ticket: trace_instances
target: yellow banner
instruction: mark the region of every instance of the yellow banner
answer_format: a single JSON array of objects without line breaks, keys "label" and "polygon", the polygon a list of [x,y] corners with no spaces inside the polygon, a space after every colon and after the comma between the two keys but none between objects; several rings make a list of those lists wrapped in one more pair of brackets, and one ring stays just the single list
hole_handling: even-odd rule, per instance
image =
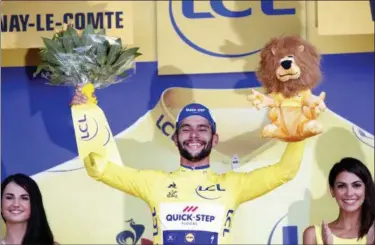
[{"label": "yellow banner", "polygon": [[[305,18],[303,16],[305,5],[304,1],[225,1],[221,0],[199,1],[177,1],[170,0],[157,2],[157,56],[159,68],[159,74],[176,74],[176,70],[182,73],[208,73],[253,71],[257,68],[259,50],[263,47],[270,38],[284,34],[299,34],[304,35]],[[171,66],[175,69],[162,68],[165,66]]]},{"label": "yellow banner", "polygon": [[371,9],[369,1],[318,1],[317,4],[318,22],[318,26],[319,34],[324,35],[353,35],[374,34],[374,22],[371,15]]},{"label": "yellow banner", "polygon": [[120,37],[125,44],[133,44],[133,20],[132,1],[31,1],[8,1],[2,3],[1,28],[1,49],[29,48],[34,48],[43,47],[42,37],[52,38],[54,28],[62,29],[64,23],[68,23],[72,22],[75,28],[82,30],[89,24],[93,25],[95,29],[106,29],[106,35]]}]

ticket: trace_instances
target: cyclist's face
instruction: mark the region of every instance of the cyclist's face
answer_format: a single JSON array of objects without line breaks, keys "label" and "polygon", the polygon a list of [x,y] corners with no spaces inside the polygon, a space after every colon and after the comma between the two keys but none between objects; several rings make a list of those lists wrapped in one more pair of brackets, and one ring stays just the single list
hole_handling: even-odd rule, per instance
[{"label": "cyclist's face", "polygon": [[196,162],[201,160],[205,158],[210,154],[212,147],[215,147],[218,141],[218,136],[212,133],[212,129],[207,119],[200,116],[190,116],[182,121],[178,131],[176,142],[180,152],[181,156],[185,157],[188,161]]}]

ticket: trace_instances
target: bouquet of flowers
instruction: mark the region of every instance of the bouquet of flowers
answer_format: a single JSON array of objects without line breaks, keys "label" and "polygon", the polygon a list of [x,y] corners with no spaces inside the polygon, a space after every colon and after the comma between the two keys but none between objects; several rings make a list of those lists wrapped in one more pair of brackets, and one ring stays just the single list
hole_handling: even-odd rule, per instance
[{"label": "bouquet of flowers", "polygon": [[121,38],[115,37],[110,37],[105,35],[105,30],[95,31],[92,25],[88,25],[83,31],[78,31],[71,25],[65,25],[62,30],[56,30],[52,39],[42,37],[45,47],[40,50],[41,62],[33,76],[35,77],[39,74],[48,80],[48,84],[68,86],[87,85],[96,88],[103,88],[123,81],[135,73],[135,59],[142,54],[138,52],[138,47],[129,48],[123,47]]}]

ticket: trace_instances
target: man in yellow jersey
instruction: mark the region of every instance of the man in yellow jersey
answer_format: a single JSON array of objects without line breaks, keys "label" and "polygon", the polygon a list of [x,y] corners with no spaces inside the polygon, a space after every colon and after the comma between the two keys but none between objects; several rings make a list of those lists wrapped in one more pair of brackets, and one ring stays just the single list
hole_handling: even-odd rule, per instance
[{"label": "man in yellow jersey", "polygon": [[[89,176],[119,190],[142,199],[148,204],[152,212],[154,244],[231,244],[231,224],[235,211],[240,204],[258,197],[271,191],[294,178],[298,172],[303,156],[305,145],[304,141],[289,143],[281,159],[278,163],[246,173],[239,173],[231,171],[220,175],[213,172],[210,168],[210,150],[218,144],[219,138],[216,129],[216,123],[208,108],[198,103],[193,103],[184,107],[177,117],[174,141],[180,153],[180,167],[174,172],[167,172],[151,170],[140,170],[118,165],[109,161],[102,156],[94,152],[85,158],[84,163]],[[86,103],[87,99],[78,89],[72,100],[71,105],[77,105]]]}]

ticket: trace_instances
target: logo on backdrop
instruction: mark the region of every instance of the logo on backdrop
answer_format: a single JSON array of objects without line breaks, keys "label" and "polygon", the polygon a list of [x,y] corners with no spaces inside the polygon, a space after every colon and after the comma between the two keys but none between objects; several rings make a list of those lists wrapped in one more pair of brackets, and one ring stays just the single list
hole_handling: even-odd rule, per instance
[{"label": "logo on backdrop", "polygon": [[374,136],[358,127],[353,125],[352,128],[352,130],[356,137],[363,143],[373,148],[374,148]]},{"label": "logo on backdrop", "polygon": [[282,217],[277,221],[272,229],[268,238],[267,245],[276,244],[272,242],[272,241],[275,231],[276,231],[281,228],[282,228],[282,245],[290,245],[299,244],[298,241],[298,226],[288,225],[283,226],[282,224],[287,215],[285,215]]},{"label": "logo on backdrop", "polygon": [[[79,139],[83,141],[89,141],[93,139],[97,136],[99,132],[101,127],[100,126],[95,118],[91,118],[89,117],[85,114],[83,114],[77,121],[78,129],[79,127],[79,132],[80,134]],[[106,138],[105,136],[105,141],[103,142],[103,146],[107,145],[110,139],[111,135],[109,130],[106,126],[104,129],[107,136]]]},{"label": "logo on backdrop", "polygon": [[139,239],[141,241],[140,245],[150,245],[154,243],[151,240],[147,239],[141,238],[145,230],[145,226],[141,224],[136,224],[134,220],[132,219],[125,222],[129,223],[129,225],[131,229],[132,230],[126,230],[121,232],[117,234],[116,239],[117,244],[120,245],[131,244],[133,245],[138,244]]},{"label": "logo on backdrop", "polygon": [[[260,6],[260,10],[248,6],[240,7],[243,10],[231,10],[227,5],[224,0],[209,0],[210,9],[205,11],[197,10],[197,5],[202,3],[195,1],[186,1],[178,2],[171,0],[169,0],[169,15],[171,23],[175,31],[182,41],[189,46],[199,52],[212,56],[222,58],[235,58],[247,56],[255,54],[260,51],[261,46],[247,51],[234,54],[227,54],[213,50],[208,46],[204,47],[204,45],[199,43],[197,35],[192,35],[191,31],[189,34],[185,33],[181,24],[177,19],[183,19],[192,23],[208,23],[208,20],[221,21],[218,19],[228,18],[234,21],[241,21],[247,18],[254,18],[255,15],[260,15],[255,11],[260,11],[264,16],[268,16],[268,19],[275,21],[275,16],[288,16],[296,14],[296,9],[289,6],[280,8],[275,6],[274,0],[262,0],[257,2]],[[260,26],[261,21],[254,22],[243,22],[241,26],[249,26],[248,30],[254,37],[254,39],[259,39],[261,32],[265,30],[267,26],[274,26],[274,22],[266,23],[266,25]],[[182,16],[183,17],[179,18],[180,13],[176,13],[177,8],[172,6],[175,4],[181,4]],[[220,22],[220,32],[225,34],[225,26]],[[210,37],[210,29],[207,29],[206,35]],[[205,28],[205,26],[199,25],[194,25],[198,28]],[[284,30],[288,23],[282,23],[286,25],[279,28]],[[279,34],[274,32],[273,31],[270,37]],[[280,23],[279,18],[276,23]],[[230,37],[225,38],[230,40]],[[222,40],[224,43],[224,38]]]}]

